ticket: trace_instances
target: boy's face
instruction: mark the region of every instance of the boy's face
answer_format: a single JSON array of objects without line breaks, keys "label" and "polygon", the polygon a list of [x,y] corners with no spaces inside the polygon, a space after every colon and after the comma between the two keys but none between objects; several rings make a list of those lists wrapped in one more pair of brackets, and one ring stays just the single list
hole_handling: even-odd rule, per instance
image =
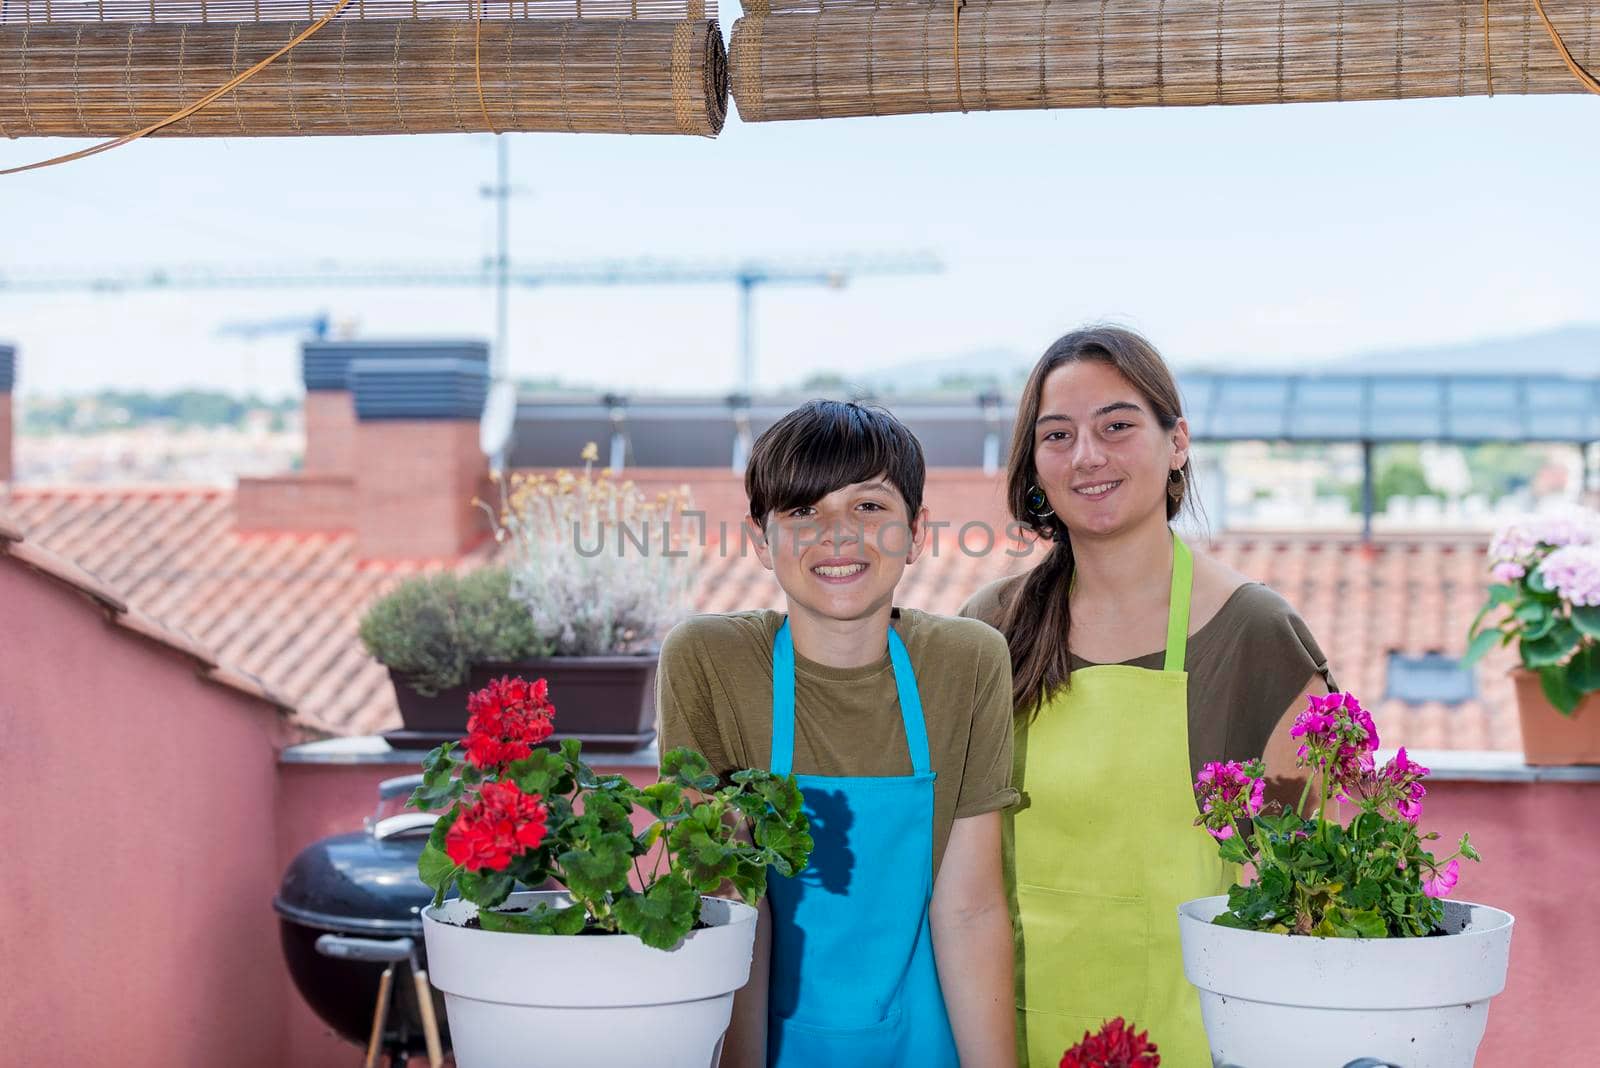
[{"label": "boy's face", "polygon": [[792,606],[818,616],[841,621],[861,619],[892,604],[894,590],[906,566],[920,556],[926,537],[926,507],[911,518],[905,499],[893,484],[881,476],[837,489],[811,505],[773,511],[766,518],[765,531],[753,530],[756,550],[764,566],[773,571]]}]

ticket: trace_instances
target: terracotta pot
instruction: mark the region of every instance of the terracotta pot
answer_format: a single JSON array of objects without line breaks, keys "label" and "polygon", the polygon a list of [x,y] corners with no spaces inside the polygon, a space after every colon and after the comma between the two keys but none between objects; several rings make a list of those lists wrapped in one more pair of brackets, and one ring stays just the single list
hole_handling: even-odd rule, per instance
[{"label": "terracotta pot", "polygon": [[1530,671],[1518,669],[1511,672],[1521,728],[1525,763],[1532,765],[1557,765],[1600,764],[1600,692],[1589,693],[1578,705],[1571,716],[1564,715],[1551,704],[1543,693],[1538,675]]},{"label": "terracotta pot", "polygon": [[465,684],[428,697],[411,688],[403,677],[390,672],[404,727],[383,735],[396,748],[430,749],[441,742],[461,738],[467,726],[467,695],[504,675],[548,679],[549,696],[556,709],[554,740],[577,737],[587,748],[632,751],[644,749],[655,739],[655,712],[654,681],[659,657],[653,654],[582,657],[553,657],[506,663],[473,665]]}]

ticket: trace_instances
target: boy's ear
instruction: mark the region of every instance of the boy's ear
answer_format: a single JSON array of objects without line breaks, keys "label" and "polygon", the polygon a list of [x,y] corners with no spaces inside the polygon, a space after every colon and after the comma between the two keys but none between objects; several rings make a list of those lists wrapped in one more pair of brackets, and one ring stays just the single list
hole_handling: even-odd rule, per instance
[{"label": "boy's ear", "polygon": [[771,548],[767,540],[762,524],[752,516],[746,515],[743,520],[746,533],[754,547],[757,556],[766,570],[773,571],[774,567]]},{"label": "boy's ear", "polygon": [[911,543],[905,560],[908,565],[914,563],[923,553],[926,547],[929,534],[929,509],[924,505],[912,519],[911,528]]}]

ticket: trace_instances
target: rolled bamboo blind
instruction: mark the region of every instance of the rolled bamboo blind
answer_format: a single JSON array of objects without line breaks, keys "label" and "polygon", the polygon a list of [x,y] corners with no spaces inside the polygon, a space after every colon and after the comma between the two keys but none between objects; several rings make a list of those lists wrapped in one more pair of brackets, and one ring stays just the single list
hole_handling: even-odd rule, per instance
[{"label": "rolled bamboo blind", "polygon": [[[701,0],[599,0],[485,5],[397,0],[352,0],[332,21],[262,71],[194,114],[159,130],[153,136],[278,136],[458,132],[552,131],[716,135],[725,123],[728,69],[721,34]],[[331,0],[120,0],[67,4],[57,0],[0,0],[0,136],[118,136],[161,121],[275,52],[331,9]]]},{"label": "rolled bamboo blind", "polygon": [[[1271,103],[1461,96],[1491,92],[1504,93],[1563,93],[1584,91],[1552,44],[1528,0],[1491,0],[1487,24],[1490,74],[1485,72],[1485,4],[1475,0],[967,0],[957,16],[950,2],[918,0],[752,0],[733,30],[730,58],[733,97],[746,121],[980,110]],[[1573,55],[1587,68],[1600,56],[1600,0],[1543,0]]]}]

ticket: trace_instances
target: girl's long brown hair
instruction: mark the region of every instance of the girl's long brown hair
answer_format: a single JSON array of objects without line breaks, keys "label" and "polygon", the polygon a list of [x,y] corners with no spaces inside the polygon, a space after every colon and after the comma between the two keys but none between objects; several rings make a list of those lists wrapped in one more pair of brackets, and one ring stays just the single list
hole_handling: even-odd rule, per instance
[{"label": "girl's long brown hair", "polygon": [[[1072,332],[1054,342],[1035,365],[1023,390],[1013,430],[1008,470],[1007,499],[1012,517],[1052,544],[1046,558],[1029,571],[1003,611],[1001,627],[1012,653],[1014,709],[1035,715],[1050,693],[1069,684],[1071,665],[1068,641],[1070,625],[1068,592],[1074,570],[1074,559],[1066,528],[1056,516],[1041,518],[1029,511],[1027,499],[1038,478],[1033,459],[1035,423],[1039,415],[1044,381],[1052,371],[1067,363],[1094,359],[1111,365],[1142,394],[1163,429],[1172,430],[1183,413],[1179,390],[1168,366],[1150,342],[1135,332],[1115,327],[1099,326]],[[1185,459],[1182,482],[1166,498],[1167,517],[1171,521],[1188,502],[1193,481],[1191,463]]]}]

